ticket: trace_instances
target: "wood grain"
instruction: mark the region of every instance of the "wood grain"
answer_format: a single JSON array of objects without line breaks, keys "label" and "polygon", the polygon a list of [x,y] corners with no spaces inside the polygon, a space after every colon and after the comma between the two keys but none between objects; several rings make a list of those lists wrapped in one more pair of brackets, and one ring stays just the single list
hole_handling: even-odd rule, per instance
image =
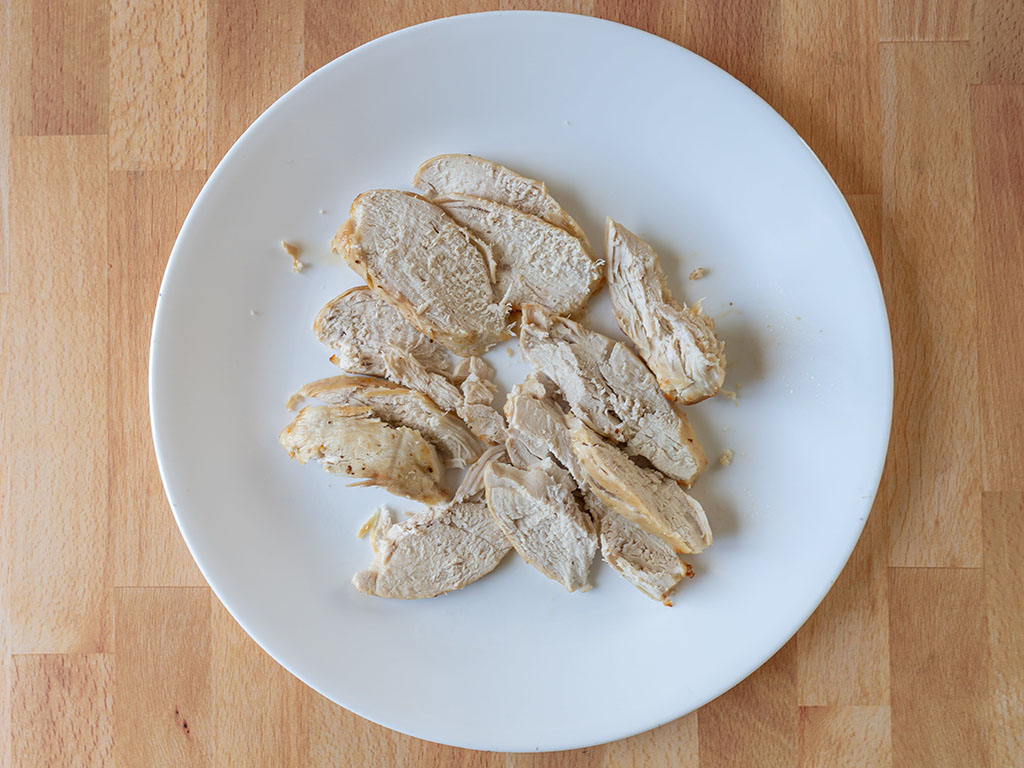
[{"label": "wood grain", "polygon": [[[986,711],[986,644],[983,599],[983,575],[980,569],[899,568],[890,573],[890,644],[892,659],[892,741],[895,768],[908,768],[926,765],[932,768],[985,768],[988,764],[988,746],[984,723]],[[923,604],[932,606],[928,612],[920,609]]]},{"label": "wood grain", "polygon": [[9,612],[11,653],[92,653],[108,650],[110,567],[108,555],[106,412],[106,177],[107,149],[105,137],[54,137],[15,137],[12,149],[12,234],[11,293],[6,298],[6,317],[0,349],[4,373],[2,450],[0,454],[3,502],[5,590],[1,610]]},{"label": "wood grain", "polygon": [[12,82],[12,65],[10,52],[11,34],[10,25],[11,3],[0,3],[0,298],[8,292],[9,282],[10,238],[9,210],[10,146],[13,133],[12,117],[12,88],[3,86]]},{"label": "wood grain", "polygon": [[108,42],[108,4],[100,0],[72,0],[62,3],[53,3],[42,0],[17,0],[11,4],[10,50],[12,69],[13,132],[17,135],[42,135],[105,134],[107,130],[108,65],[110,53]]},{"label": "wood grain", "polygon": [[698,715],[700,768],[729,768],[740,765],[753,768],[795,765],[797,761],[797,731],[796,644],[790,643],[742,683],[701,709]]},{"label": "wood grain", "polygon": [[265,654],[234,620],[220,602],[215,599],[211,601],[211,674],[213,690],[214,734],[213,766],[279,766],[308,764],[309,739],[305,703],[315,694]]},{"label": "wood grain", "polygon": [[992,768],[1007,768],[1024,764],[1024,591],[1020,587],[1024,582],[1024,565],[1020,556],[1024,549],[1024,492],[986,493],[983,500],[985,557],[985,603],[990,661],[988,684],[989,708],[987,713],[990,755]]},{"label": "wood grain", "polygon": [[977,217],[980,333],[988,342],[979,348],[979,368],[982,382],[983,444],[983,483],[987,490],[1024,490],[1024,475],[1020,452],[1024,439],[1024,346],[1021,342],[1024,337],[1024,261],[1020,257],[1024,252],[1024,90],[1023,86],[988,86],[971,89],[972,130],[977,191]]},{"label": "wood grain", "polygon": [[[1024,346],[1024,4],[1017,0],[453,0],[268,1],[10,0],[0,13],[0,768],[43,765],[352,766],[540,768],[907,766],[1024,766],[1024,570]],[[896,395],[890,452],[871,518],[844,573],[807,625],[764,668],[698,712],[628,740],[566,753],[509,755],[459,750],[406,737],[353,715],[305,687],[267,657],[213,598],[183,546],[158,483],[149,435],[146,387],[150,315],[173,238],[206,175],[247,124],[295,82],[353,47],[398,28],[454,13],[529,7],[592,14],[647,29],[713,59],[766,98],[811,144],[848,198],[878,266],[893,331]]]},{"label": "wood grain", "polygon": [[114,0],[111,4],[110,39],[111,61],[110,84],[110,160],[112,169],[129,170],[202,169],[206,167],[206,98],[207,24],[205,0],[170,0],[158,4],[141,0]]},{"label": "wood grain", "polygon": [[880,39],[884,41],[967,41],[970,28],[971,0],[879,0]]},{"label": "wood grain", "polygon": [[275,0],[209,0],[208,58],[209,140],[208,158],[212,168],[253,120],[302,77],[304,44],[304,6],[299,3],[284,4]]},{"label": "wood grain", "polygon": [[799,726],[799,768],[857,768],[890,765],[892,760],[890,711],[888,706],[843,706],[839,707],[801,707]]},{"label": "wood grain", "polygon": [[973,19],[971,40],[974,57],[974,81],[982,84],[1013,84],[1024,85],[1024,5],[1017,0],[983,0],[973,3]]},{"label": "wood grain", "polygon": [[44,655],[13,656],[12,706],[13,716],[10,728],[11,765],[21,768],[50,768],[59,764],[98,768],[113,765],[112,682],[113,656],[106,654],[82,655]]},{"label": "wood grain", "polygon": [[976,355],[978,335],[975,313],[965,309],[975,294],[977,262],[974,253],[974,205],[968,100],[969,48],[967,43],[884,44],[882,49],[883,105],[883,275],[893,336],[895,379],[893,438],[890,449],[894,479],[889,502],[891,564],[898,566],[981,566],[979,381]]},{"label": "wood grain", "polygon": [[782,76],[778,87],[781,93],[777,106],[782,114],[814,149],[845,194],[880,194],[882,181],[881,161],[882,127],[879,85],[879,56],[876,0],[859,0],[843,3],[822,3],[818,0],[782,0],[781,10],[782,50]]},{"label": "wood grain", "polygon": [[[148,410],[148,378],[145,366],[114,367],[107,381],[110,414],[107,437],[109,455],[117,458],[109,463],[109,514],[112,522],[115,570],[114,583],[119,586],[202,586],[206,585],[182,540],[167,505],[156,463],[148,421],[137,417]],[[109,241],[107,323],[113,331],[106,340],[109,361],[144,360],[148,357],[153,310],[164,267],[161,259],[139,258],[142,253],[169,254],[178,231],[205,178],[205,173],[189,171],[153,171],[145,172],[110,172],[108,230]]]},{"label": "wood grain", "polygon": [[114,726],[116,761],[120,765],[159,766],[209,766],[212,761],[214,734],[210,690],[211,596],[207,588],[177,588],[137,589],[117,589],[114,697]]}]

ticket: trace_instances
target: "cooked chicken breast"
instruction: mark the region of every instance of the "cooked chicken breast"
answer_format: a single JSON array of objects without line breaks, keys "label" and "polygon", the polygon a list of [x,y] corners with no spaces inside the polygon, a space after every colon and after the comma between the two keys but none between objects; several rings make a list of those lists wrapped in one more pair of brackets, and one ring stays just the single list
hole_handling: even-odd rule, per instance
[{"label": "cooked chicken breast", "polygon": [[507,337],[507,309],[498,305],[493,289],[493,265],[487,247],[456,223],[439,207],[415,194],[392,190],[371,190],[358,196],[352,204],[348,221],[339,229],[332,242],[332,248],[376,291],[422,332],[446,348],[463,356],[478,354]]},{"label": "cooked chicken breast", "polygon": [[433,372],[448,372],[451,368],[446,351],[408,322],[403,315],[366,286],[359,286],[343,293],[329,302],[321,309],[314,322],[314,332],[321,342],[336,353],[332,360],[340,368],[354,374],[384,376],[387,372],[381,350],[392,346],[415,359],[427,370]]},{"label": "cooked chicken breast", "polygon": [[[600,516],[600,540],[603,559],[624,578],[648,596],[671,606],[671,595],[681,580],[693,574],[686,564],[682,562],[671,546],[661,538],[645,530],[625,517],[609,510]],[[588,505],[593,513],[596,505],[588,499]]]},{"label": "cooked chicken breast", "polygon": [[434,157],[424,162],[417,170],[412,184],[428,196],[470,195],[506,205],[538,217],[565,230],[582,241],[587,251],[591,250],[584,233],[576,222],[547,191],[544,183],[524,177],[497,163],[467,154],[447,154]]},{"label": "cooked chicken breast", "polygon": [[494,370],[480,357],[471,357],[463,360],[456,369],[455,378],[460,381],[460,387],[462,394],[462,402],[457,411],[475,433],[486,441],[496,444],[504,444],[506,437],[505,422],[501,414],[491,406],[497,393],[497,387],[493,380]]},{"label": "cooked chicken breast", "polygon": [[649,596],[671,606],[669,595],[688,572],[668,543],[607,507],[589,487],[586,473],[573,450],[570,433],[564,414],[537,379],[532,375],[510,392],[505,409],[509,426],[508,451],[512,465],[526,469],[551,455],[572,474],[582,492],[585,505],[592,518],[599,522],[602,555],[604,560],[625,579]]},{"label": "cooked chicken breast", "polygon": [[590,589],[589,571],[597,546],[597,536],[592,522],[578,505],[573,494],[575,486],[569,475],[547,459],[524,471],[502,463],[490,463],[484,474],[485,492],[488,505],[502,531],[522,557],[545,575],[561,584],[570,592]]},{"label": "cooked chicken breast", "polygon": [[369,407],[374,416],[393,426],[402,426],[417,430],[438,449],[438,453],[448,466],[467,467],[479,458],[486,446],[456,415],[442,411],[427,395],[378,378],[336,376],[315,381],[303,386],[288,402],[289,409],[294,410],[307,398],[319,400],[329,405]]},{"label": "cooked chicken breast", "polygon": [[515,386],[506,398],[505,411],[508,428],[507,449],[512,465],[525,469],[550,456],[569,472],[580,488],[585,488],[586,477],[572,448],[571,441],[564,413],[535,375],[531,374],[520,384]]},{"label": "cooked chicken breast", "polygon": [[411,389],[423,392],[445,412],[456,411],[462,403],[461,392],[446,375],[429,370],[415,357],[395,347],[382,348],[380,354],[383,361],[387,377]]},{"label": "cooked chicken breast", "polygon": [[486,449],[477,460],[467,470],[453,497],[453,501],[462,501],[475,497],[484,492],[484,477],[485,471],[490,464],[504,460],[506,456],[506,450],[504,445],[494,445]]},{"label": "cooked chicken breast", "polygon": [[311,459],[318,460],[327,472],[364,479],[359,485],[373,485],[382,486],[393,493],[430,504],[449,499],[441,483],[442,468],[436,451],[418,431],[405,427],[393,427],[374,417],[370,408],[346,406],[310,406],[301,410],[295,418],[279,435],[279,441],[292,457],[304,464]]},{"label": "cooked chicken breast", "polygon": [[353,577],[353,584],[364,593],[381,597],[407,599],[427,598],[460,589],[488,574],[500,563],[511,547],[482,500],[451,503],[426,509],[395,525],[389,515],[380,520],[373,535],[375,555],[370,566]]},{"label": "cooked chicken breast", "polygon": [[689,487],[707,464],[707,459],[681,406],[669,402],[658,387],[655,377],[639,358],[624,345],[570,320],[553,315],[533,304],[523,309],[520,346],[535,368],[557,384],[572,412],[594,430],[623,444],[627,453],[644,457],[660,470]]},{"label": "cooked chicken breast", "polygon": [[574,420],[570,432],[574,450],[587,476],[589,487],[607,507],[630,520],[649,532],[662,538],[678,553],[698,553],[712,544],[712,533],[703,509],[698,502],[683,491],[679,484],[656,470],[640,467],[621,451],[608,443],[579,420]]},{"label": "cooked chicken breast", "polygon": [[582,310],[591,296],[602,284],[604,277],[602,268],[585,247],[579,238],[541,218],[506,205],[470,195],[448,195],[432,199],[459,224],[490,245],[496,268],[495,296],[504,304],[517,309],[526,303],[538,304],[557,314],[574,315]]},{"label": "cooked chicken breast", "polygon": [[670,399],[692,404],[716,395],[724,383],[726,362],[723,343],[716,335],[713,319],[703,314],[699,306],[680,305],[672,296],[657,255],[651,246],[622,225],[608,219],[606,230],[607,277],[615,315],[621,329],[632,341],[657,378],[659,385]]}]

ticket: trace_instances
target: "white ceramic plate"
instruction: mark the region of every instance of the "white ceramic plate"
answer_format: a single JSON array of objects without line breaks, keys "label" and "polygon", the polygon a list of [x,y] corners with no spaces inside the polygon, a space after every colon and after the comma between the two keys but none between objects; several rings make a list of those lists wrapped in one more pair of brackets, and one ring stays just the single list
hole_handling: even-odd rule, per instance
[{"label": "white ceramic plate", "polygon": [[[168,265],[156,313],[151,362],[151,417],[161,472],[176,519],[203,574],[236,619],[267,652],[312,688],[364,717],[424,739],[478,749],[520,751],[570,748],[618,739],[679,717],[729,689],[772,655],[816,608],[849,556],[871,507],[886,449],[892,402],[891,353],[885,309],[870,255],[845,201],[811,151],[774,111],[738,81],[692,53],[635,29],[576,15],[501,12],[445,19],[394,33],[353,51],[305,79],[254,122],[213,173],[184,224]],[[311,331],[312,317],[327,300],[358,281],[327,247],[353,196],[370,187],[408,188],[419,161],[442,152],[473,152],[544,180],[599,245],[606,214],[624,223],[659,248],[677,296],[692,301],[702,296],[728,346],[728,387],[739,391],[738,404],[719,397],[689,410],[712,461],[728,447],[736,458],[729,468],[714,463],[694,488],[715,529],[715,546],[692,560],[697,577],[682,586],[671,610],[645,597],[601,563],[591,592],[571,595],[515,557],[464,591],[426,601],[391,601],[363,596],[348,581],[372,556],[355,531],[378,504],[395,499],[289,460],[275,438],[288,419],[284,399],[307,380],[337,373]],[[500,348],[488,354],[506,387],[523,378],[526,366]],[[591,307],[590,323],[617,336],[605,292]],[[281,239],[302,244],[307,271],[293,275]],[[697,265],[708,269],[700,283],[685,278]]]}]

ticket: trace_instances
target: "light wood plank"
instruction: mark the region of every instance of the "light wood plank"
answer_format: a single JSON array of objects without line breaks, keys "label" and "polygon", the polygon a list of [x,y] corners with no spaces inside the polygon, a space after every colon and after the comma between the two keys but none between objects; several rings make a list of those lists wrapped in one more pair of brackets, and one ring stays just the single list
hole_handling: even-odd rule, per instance
[{"label": "light wood plank", "polygon": [[7,315],[0,354],[4,373],[2,446],[0,450],[0,526],[5,527],[3,560],[8,588],[0,598],[0,610],[9,612],[11,653],[90,653],[106,650],[108,639],[108,584],[107,455],[106,346],[106,142],[104,137],[15,137],[12,149],[12,247],[11,294],[5,298]]},{"label": "light wood plank", "polygon": [[597,747],[557,752],[535,753],[522,753],[508,754],[507,768],[598,768],[603,764],[604,749],[602,745]]},{"label": "light wood plank", "polygon": [[695,712],[653,730],[633,737],[608,744],[603,747],[604,757],[601,768],[646,768],[657,765],[670,765],[674,768],[698,768],[700,761],[698,737],[698,714]]},{"label": "light wood plank", "polygon": [[[114,331],[107,336],[108,358],[113,363],[108,371],[109,425],[108,431],[110,508],[114,531],[115,584],[131,586],[201,586],[206,584],[180,536],[162,487],[154,456],[148,411],[148,372],[144,362],[148,359],[153,310],[163,272],[177,232],[205,178],[204,172],[188,171],[112,172],[109,181],[109,284],[108,325]],[[141,361],[138,365],[124,366],[120,361]]]},{"label": "light wood plank", "polygon": [[840,707],[801,707],[799,735],[800,768],[884,768],[892,764],[890,721],[890,711],[888,706],[844,706]]},{"label": "light wood plank", "polygon": [[970,28],[971,0],[878,0],[880,23],[880,39],[886,41],[963,41],[968,39]]},{"label": "light wood plank", "polygon": [[67,765],[84,768],[113,766],[112,683],[113,658],[106,654],[91,655],[31,655],[14,657],[13,668],[11,747],[12,764],[20,768],[50,768]]},{"label": "light wood plank", "polygon": [[700,768],[733,768],[738,765],[747,768],[788,768],[796,765],[798,756],[797,747],[798,708],[796,698],[796,645],[791,641],[763,666],[734,688],[701,709],[698,714]]},{"label": "light wood plank", "polygon": [[209,0],[208,60],[209,98],[209,162],[211,169],[253,120],[301,78],[303,69],[304,4],[277,0]]},{"label": "light wood plank", "polygon": [[110,34],[111,56],[110,89],[110,168],[121,170],[202,169],[206,167],[206,35],[207,25],[205,0],[170,0],[157,4],[142,0],[112,0]]},{"label": "light wood plank", "polygon": [[976,351],[979,339],[973,297],[977,294],[973,223],[974,205],[968,105],[969,47],[964,43],[884,44],[882,54],[884,128],[883,275],[893,336],[895,384],[889,511],[892,566],[977,566],[981,564],[979,389]]},{"label": "light wood plank", "polygon": [[983,84],[1024,84],[1024,5],[1018,0],[976,0],[973,5],[973,21],[971,35],[974,58],[974,81]]},{"label": "light wood plank", "polygon": [[214,747],[211,766],[284,766],[308,764],[307,688],[274,661],[247,635],[215,597],[211,597],[211,678],[214,700]]},{"label": "light wood plank", "polygon": [[983,498],[985,553],[985,607],[989,653],[990,657],[988,729],[992,768],[1013,768],[1024,765],[1024,589],[1024,563],[1021,558],[1024,547],[1024,492],[1008,493],[986,493]]},{"label": "light wood plank", "polygon": [[880,194],[882,181],[881,164],[882,144],[878,33],[875,0],[823,4],[818,0],[782,0],[781,12],[783,79],[779,110],[817,154],[845,194]]},{"label": "light wood plank", "polygon": [[303,74],[313,72],[349,50],[389,32],[446,15],[443,0],[426,0],[415,3],[404,3],[399,0],[366,0],[357,4],[333,2],[329,0],[310,0],[305,6]]},{"label": "light wood plank", "polygon": [[986,649],[983,577],[981,569],[895,568],[890,571],[890,619],[892,671],[892,743],[895,768],[983,768],[988,765],[988,745],[984,721],[987,706]]},{"label": "light wood plank", "polygon": [[[9,286],[10,233],[9,220],[10,146],[13,128],[11,81],[12,77],[11,46],[11,2],[0,3],[0,297],[8,292]],[[4,765],[0,755],[0,766]]]},{"label": "light wood plank", "polygon": [[875,505],[861,538],[843,572],[827,596],[796,637],[798,668],[798,701],[802,706],[888,705],[889,677],[887,570],[888,551],[887,518],[884,501]]},{"label": "light wood plank", "polygon": [[507,758],[503,753],[482,752],[453,748],[416,739],[378,725],[362,718],[331,702],[307,687],[304,708],[309,735],[308,765],[322,766],[345,765],[351,763],[357,754],[365,765],[401,768],[420,768],[424,766],[443,766],[447,768],[506,768]]},{"label": "light wood plank", "polygon": [[13,130],[17,135],[102,134],[107,132],[108,80],[108,4],[103,0],[70,0],[61,4],[41,0],[14,0],[12,9],[11,44],[13,118]]},{"label": "light wood plank", "polygon": [[214,737],[210,672],[210,591],[206,588],[117,589],[114,697],[114,726],[116,763],[120,766],[193,766],[200,768],[211,764]]},{"label": "light wood plank", "polygon": [[782,0],[688,0],[685,4],[685,38],[678,42],[721,67],[757,93],[772,105],[779,106],[782,89]]},{"label": "light wood plank", "polygon": [[978,203],[977,214],[979,290],[977,303],[980,319],[981,344],[979,354],[984,432],[982,486],[987,490],[1024,490],[1024,343],[1024,193],[1024,85],[1018,86],[985,86],[972,89],[971,108]]}]

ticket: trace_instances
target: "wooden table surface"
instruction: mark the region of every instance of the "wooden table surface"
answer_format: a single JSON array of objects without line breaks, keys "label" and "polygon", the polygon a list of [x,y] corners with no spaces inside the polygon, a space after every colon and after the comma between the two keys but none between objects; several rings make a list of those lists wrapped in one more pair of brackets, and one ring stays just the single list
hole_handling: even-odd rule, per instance
[{"label": "wooden table surface", "polygon": [[619,20],[687,46],[746,82],[796,127],[834,176],[861,223],[881,276],[892,324],[896,379],[895,412],[889,458],[873,513],[849,565],[820,608],[792,641],[751,678],[695,714],[626,741],[569,753],[514,755],[471,752],[433,745],[380,728],[323,699],[286,673],[252,642],[211,595],[175,528],[156,470],[147,412],[147,346],[157,288],[176,232],[209,171],[248,123],[299,79],[347,50],[391,30],[440,16],[520,4],[446,0],[346,2],[267,0],[68,0],[3,0],[0,11],[0,331],[3,379],[0,412],[0,765],[479,766],[1019,766],[1024,765],[1024,220],[1024,4],[1019,0],[583,0],[539,5]]}]

